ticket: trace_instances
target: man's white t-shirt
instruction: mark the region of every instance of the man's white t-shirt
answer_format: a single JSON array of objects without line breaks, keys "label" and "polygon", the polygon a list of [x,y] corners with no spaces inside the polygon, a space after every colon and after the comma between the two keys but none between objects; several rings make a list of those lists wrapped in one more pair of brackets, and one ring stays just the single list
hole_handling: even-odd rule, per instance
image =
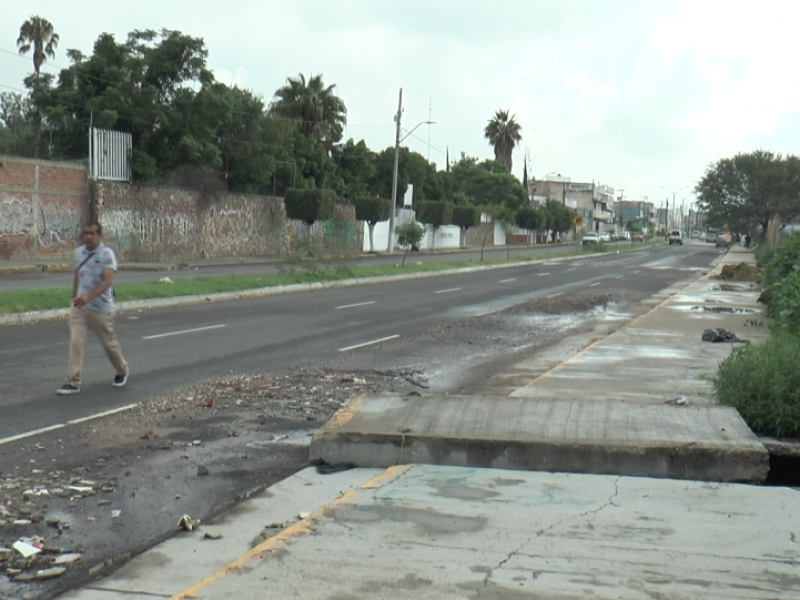
[{"label": "man's white t-shirt", "polygon": [[[75,250],[74,257],[73,269],[78,269],[78,296],[87,294],[100,285],[103,281],[103,274],[107,268],[115,272],[119,269],[115,254],[112,249],[106,246],[101,242],[94,251],[89,251],[84,244]],[[87,304],[83,307],[90,311],[108,314],[114,313],[114,301],[113,288],[111,287]]]}]

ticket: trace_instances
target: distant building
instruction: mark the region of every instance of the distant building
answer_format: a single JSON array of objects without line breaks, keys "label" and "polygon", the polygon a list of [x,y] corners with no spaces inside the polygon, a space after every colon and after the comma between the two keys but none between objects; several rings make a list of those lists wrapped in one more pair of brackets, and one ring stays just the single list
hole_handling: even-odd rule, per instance
[{"label": "distant building", "polygon": [[584,218],[587,228],[596,231],[603,231],[611,221],[614,201],[614,190],[610,186],[591,183],[572,182],[569,177],[550,174],[543,179],[539,179],[529,182],[529,197],[532,205],[537,206],[542,204],[549,199],[556,200],[575,211]]},{"label": "distant building", "polygon": [[615,205],[614,218],[617,223],[622,222],[623,227],[627,229],[627,225],[630,221],[644,231],[649,231],[651,222],[656,226],[656,211],[653,203],[643,200],[639,201],[635,200],[618,200]]}]

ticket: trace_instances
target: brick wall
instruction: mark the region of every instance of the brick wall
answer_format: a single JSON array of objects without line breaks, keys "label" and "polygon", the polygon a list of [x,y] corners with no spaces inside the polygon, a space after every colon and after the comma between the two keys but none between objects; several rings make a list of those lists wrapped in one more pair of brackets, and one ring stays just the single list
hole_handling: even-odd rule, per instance
[{"label": "brick wall", "polygon": [[[112,182],[92,182],[93,207],[104,230],[104,241],[115,249],[121,261],[142,262],[222,257],[269,256],[284,254],[290,246],[293,233],[304,237],[306,225],[286,218],[282,198],[235,194],[220,194],[214,197],[206,197],[194,190],[171,187],[136,185]],[[354,207],[337,205],[337,215],[333,221],[313,224],[313,235],[323,240],[327,248],[355,252],[360,246],[363,227],[354,221]]]},{"label": "brick wall", "polygon": [[87,169],[85,164],[66,163],[0,156],[0,258],[70,257],[79,237],[82,225],[88,217]]}]

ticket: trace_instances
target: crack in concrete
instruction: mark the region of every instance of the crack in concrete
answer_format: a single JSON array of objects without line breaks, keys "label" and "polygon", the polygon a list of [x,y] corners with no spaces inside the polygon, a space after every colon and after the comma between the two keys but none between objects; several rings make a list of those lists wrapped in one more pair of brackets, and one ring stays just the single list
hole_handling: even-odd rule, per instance
[{"label": "crack in concrete", "polygon": [[[534,539],[543,535],[569,521],[582,518],[591,515],[596,515],[603,510],[611,506],[619,506],[613,501],[619,496],[621,476],[617,476],[614,482],[614,492],[608,498],[604,504],[597,508],[564,518],[553,524],[543,529],[538,530],[535,535],[529,538],[517,548],[506,555],[495,567],[488,571],[483,581],[484,588],[488,585],[489,580],[493,574],[516,555],[522,554],[522,549]],[[535,574],[534,579],[538,579],[539,574]],[[476,590],[479,596],[479,590]]]}]

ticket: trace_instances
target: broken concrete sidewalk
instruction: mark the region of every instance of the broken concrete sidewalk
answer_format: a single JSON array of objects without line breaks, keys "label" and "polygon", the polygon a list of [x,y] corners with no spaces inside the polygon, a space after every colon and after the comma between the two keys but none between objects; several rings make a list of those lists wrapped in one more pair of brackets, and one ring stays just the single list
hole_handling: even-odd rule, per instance
[{"label": "broken concrete sidewalk", "polygon": [[356,399],[313,437],[310,452],[312,462],[377,467],[417,463],[477,467],[738,482],[763,482],[767,475],[769,458],[766,450],[733,408],[668,405],[631,405],[624,402],[600,401],[529,400],[524,398],[472,396],[402,396],[390,394]]}]

